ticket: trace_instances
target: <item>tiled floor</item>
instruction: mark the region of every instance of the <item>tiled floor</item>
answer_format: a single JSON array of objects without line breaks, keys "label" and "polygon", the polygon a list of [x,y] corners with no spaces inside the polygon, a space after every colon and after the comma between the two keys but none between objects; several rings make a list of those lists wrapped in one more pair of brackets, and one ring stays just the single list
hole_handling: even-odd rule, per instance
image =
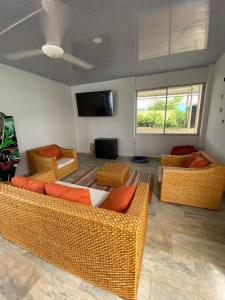
[{"label": "tiled floor", "polygon": [[[159,187],[155,179],[155,187],[152,201],[149,210],[149,222],[138,294],[138,300],[225,300],[225,200],[220,212],[216,212],[185,206],[161,203],[158,198]],[[69,299],[84,300],[115,300],[119,298],[92,285],[47,263],[0,237],[0,300],[15,300],[19,299],[34,300],[65,300]],[[86,170],[92,166],[104,164],[105,160],[97,160],[87,155],[79,155],[79,170],[64,180],[71,183]],[[130,163],[127,158],[118,160],[129,163],[131,168],[143,170],[156,174],[159,161],[152,158],[148,164],[140,165]]]}]

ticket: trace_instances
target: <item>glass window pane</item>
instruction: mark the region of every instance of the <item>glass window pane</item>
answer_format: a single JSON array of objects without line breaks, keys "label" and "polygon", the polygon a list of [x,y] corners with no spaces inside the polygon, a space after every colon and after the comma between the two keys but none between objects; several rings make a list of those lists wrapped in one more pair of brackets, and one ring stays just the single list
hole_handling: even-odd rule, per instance
[{"label": "glass window pane", "polygon": [[139,91],[137,94],[137,133],[143,133],[160,134],[164,133],[165,108],[166,104],[166,97],[167,89],[156,89],[158,90]]},{"label": "glass window pane", "polygon": [[168,88],[167,108],[166,112],[166,116],[165,133],[170,134],[197,134],[198,130],[199,117],[201,100],[202,85],[192,85],[188,86]]}]

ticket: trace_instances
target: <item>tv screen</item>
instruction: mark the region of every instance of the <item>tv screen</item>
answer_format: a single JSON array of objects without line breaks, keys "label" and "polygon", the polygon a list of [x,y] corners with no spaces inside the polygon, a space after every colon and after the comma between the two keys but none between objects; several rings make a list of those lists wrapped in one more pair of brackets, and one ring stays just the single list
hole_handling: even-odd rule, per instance
[{"label": "tv screen", "polygon": [[81,116],[85,117],[92,116],[112,116],[113,114],[113,93],[110,89],[106,91],[91,92],[81,93],[77,93],[76,96],[77,105],[78,111],[78,115]]}]

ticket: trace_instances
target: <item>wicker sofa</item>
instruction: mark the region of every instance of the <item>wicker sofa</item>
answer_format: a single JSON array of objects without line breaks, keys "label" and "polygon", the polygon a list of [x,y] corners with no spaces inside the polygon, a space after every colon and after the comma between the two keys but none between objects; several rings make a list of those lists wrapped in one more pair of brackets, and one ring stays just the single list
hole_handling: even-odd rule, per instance
[{"label": "wicker sofa", "polygon": [[205,152],[200,152],[202,156],[206,158],[210,162],[208,166],[203,168],[185,168],[181,167],[187,156],[165,155],[161,156],[161,163],[159,180],[161,184],[161,190],[160,197],[161,201],[188,205],[216,210],[219,210],[225,184],[225,166]]},{"label": "wicker sofa", "polygon": [[[31,174],[35,174],[44,170],[51,169],[53,169],[55,173],[57,179],[61,179],[65,177],[73,172],[78,169],[77,156],[77,152],[73,149],[66,149],[54,144],[55,145],[49,145],[37,148],[27,151],[27,155],[29,166],[30,175]],[[61,152],[64,160],[66,159],[65,158],[69,160],[70,159],[69,163],[61,166],[59,164],[59,160],[58,160],[54,157],[47,157],[43,156],[38,153],[39,150],[44,149],[50,148],[52,147],[58,147]]]},{"label": "wicker sofa", "polygon": [[[55,265],[84,279],[98,286],[114,293],[127,300],[135,300],[136,296],[140,273],[144,245],[149,197],[149,185],[144,183],[139,184],[127,213],[123,214],[68,201],[45,195],[32,192],[1,183],[0,188],[0,234],[25,249]],[[57,180],[52,169],[32,176],[34,178],[50,182]]]}]

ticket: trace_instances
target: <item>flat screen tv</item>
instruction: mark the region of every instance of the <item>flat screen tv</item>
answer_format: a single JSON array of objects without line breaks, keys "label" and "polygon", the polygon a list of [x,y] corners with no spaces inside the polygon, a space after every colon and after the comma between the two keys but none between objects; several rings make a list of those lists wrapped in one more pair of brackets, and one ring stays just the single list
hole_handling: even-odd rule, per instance
[{"label": "flat screen tv", "polygon": [[81,93],[76,93],[76,98],[78,111],[78,115],[82,117],[99,116],[112,116],[113,114],[113,93],[110,89],[106,91],[91,92]]}]

